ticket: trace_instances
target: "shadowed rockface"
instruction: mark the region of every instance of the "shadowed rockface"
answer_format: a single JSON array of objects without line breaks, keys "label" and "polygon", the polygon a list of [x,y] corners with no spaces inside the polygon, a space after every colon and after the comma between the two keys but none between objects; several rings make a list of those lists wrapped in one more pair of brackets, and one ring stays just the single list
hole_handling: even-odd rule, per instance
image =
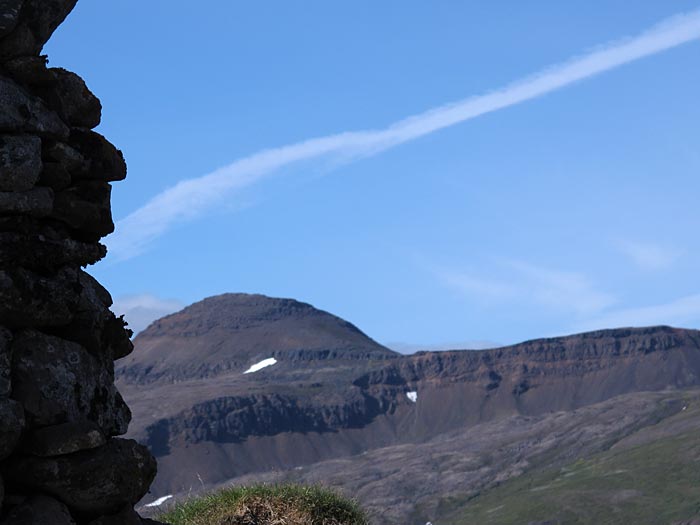
[{"label": "shadowed rockface", "polygon": [[[296,301],[237,294],[210,298],[153,324],[134,340],[136,350],[117,370],[118,383],[133,411],[132,435],[149,446],[159,459],[160,472],[154,484],[154,496],[197,490],[232,478],[252,480],[272,470],[293,472],[329,461],[355,461],[370,452],[405,447],[429,450],[446,436],[466,433],[483,442],[487,427],[508,433],[509,425],[502,423],[516,417],[546,417],[553,412],[568,412],[600,405],[621,395],[700,386],[700,332],[666,327],[607,330],[565,337],[537,340],[498,349],[475,351],[424,352],[404,357],[381,347],[347,322]],[[251,365],[273,356],[277,363],[254,373],[243,374]],[[418,494],[397,489],[400,498],[411,500]],[[378,452],[372,456],[381,470],[382,455]],[[637,414],[642,422],[647,415],[648,405]],[[465,441],[451,441],[457,448],[466,446]],[[407,394],[415,392],[415,403]],[[632,408],[638,400],[627,401]],[[630,429],[635,421],[626,419]]]},{"label": "shadowed rockface", "polygon": [[0,525],[38,524],[71,525],[142,524],[133,507],[147,492],[156,471],[156,462],[147,449],[134,441],[116,437],[125,434],[132,414],[114,385],[114,360],[129,354],[133,347],[124,321],[109,311],[113,301],[108,291],[82,269],[106,256],[106,248],[99,241],[114,230],[111,212],[111,183],[126,178],[126,164],[121,152],[94,129],[101,122],[101,103],[77,74],[48,65],[48,57],[40,54],[45,43],[75,5],[77,0],[0,0]]}]

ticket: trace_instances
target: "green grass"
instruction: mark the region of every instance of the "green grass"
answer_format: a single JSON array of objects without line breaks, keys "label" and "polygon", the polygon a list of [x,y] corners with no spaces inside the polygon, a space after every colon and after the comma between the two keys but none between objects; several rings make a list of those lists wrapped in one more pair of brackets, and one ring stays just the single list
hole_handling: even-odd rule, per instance
[{"label": "green grass", "polygon": [[585,525],[625,524],[648,525],[680,523],[700,516],[700,435],[695,431],[673,437],[662,439],[636,447],[622,450],[610,450],[560,469],[551,469],[523,475],[459,505],[462,510],[454,514],[444,524],[497,524],[501,525],[540,522]]},{"label": "green grass", "polygon": [[161,521],[174,525],[367,525],[369,522],[365,514],[355,502],[347,499],[330,490],[315,486],[289,485],[260,485],[228,488],[219,492],[195,498],[180,504],[157,518]]}]

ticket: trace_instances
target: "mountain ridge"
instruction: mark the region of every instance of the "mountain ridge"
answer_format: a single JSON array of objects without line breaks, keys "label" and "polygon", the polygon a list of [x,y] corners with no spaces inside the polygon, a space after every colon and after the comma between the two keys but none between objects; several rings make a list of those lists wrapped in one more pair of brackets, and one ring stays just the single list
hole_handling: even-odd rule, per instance
[{"label": "mountain ridge", "polygon": [[[700,331],[663,326],[602,330],[569,336],[541,339],[489,350],[420,352],[412,355],[399,355],[373,341],[348,322],[295,301],[237,294],[221,296],[167,317],[134,339],[134,355],[117,366],[117,383],[135,414],[130,435],[148,446],[159,459],[159,473],[153,486],[153,496],[186,492],[202,483],[211,486],[233,479],[264,478],[268,471],[290,472],[331,461],[359,462],[362,455],[392,447],[419,447],[429,451],[453,434],[467,433],[477,439],[499,422],[521,418],[550,418],[550,414],[582,412],[609,411],[617,399],[642,418],[648,404],[638,403],[652,392],[680,391],[700,387]],[[262,361],[269,365],[253,373],[245,372]],[[469,447],[464,440],[454,441],[455,446]],[[209,331],[189,331],[193,324]],[[174,326],[180,331],[168,332],[168,326]],[[625,433],[635,426],[632,420]]]}]

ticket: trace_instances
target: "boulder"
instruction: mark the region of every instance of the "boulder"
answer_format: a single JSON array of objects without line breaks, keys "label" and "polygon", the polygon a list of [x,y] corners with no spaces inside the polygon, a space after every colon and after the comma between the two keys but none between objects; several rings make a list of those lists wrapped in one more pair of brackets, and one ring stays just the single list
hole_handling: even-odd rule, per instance
[{"label": "boulder", "polygon": [[110,356],[105,356],[101,359],[92,355],[78,344],[33,330],[26,330],[15,334],[12,344],[13,362],[12,379],[13,387],[12,398],[24,405],[28,429],[68,422],[92,421],[98,425],[104,434],[110,436],[124,434],[127,429],[131,414],[113,382],[113,364]]},{"label": "boulder", "polygon": [[41,141],[38,137],[30,135],[13,136],[9,135],[0,135],[0,192],[13,191],[25,191],[31,189],[37,181],[42,168],[41,153]]},{"label": "boulder", "polygon": [[11,32],[17,24],[19,20],[20,10],[24,0],[0,0],[0,38],[2,38]]},{"label": "boulder", "polygon": [[0,117],[0,133],[28,133],[60,139],[66,139],[69,135],[69,129],[56,113],[47,108],[43,101],[37,97],[30,95],[18,84],[10,78],[0,75]]},{"label": "boulder", "polygon": [[75,310],[79,300],[80,289],[77,282],[77,271],[66,267],[53,276],[47,277],[22,268],[10,268],[4,270],[0,269],[0,323],[11,328],[15,327],[19,328],[31,326],[38,327],[53,327],[66,325],[72,321]]},{"label": "boulder", "polygon": [[54,197],[53,213],[51,217],[65,223],[76,231],[76,234],[84,240],[96,241],[114,231],[114,224],[112,220],[110,203],[111,187],[108,183],[100,181],[79,181],[67,189],[56,193]]},{"label": "boulder", "polygon": [[49,458],[31,456],[13,457],[5,465],[3,474],[6,480],[12,480],[13,489],[39,491],[53,496],[64,502],[74,512],[95,517],[121,512],[126,505],[133,505],[145,495],[156,473],[156,462],[147,449],[133,440],[111,439],[102,447],[68,455]]},{"label": "boulder", "polygon": [[123,180],[126,176],[127,167],[122,152],[113,145],[97,132],[75,128],[72,129],[69,142],[74,148],[80,152],[87,161],[88,170],[81,176],[85,178],[106,181],[110,182]]},{"label": "boulder", "polygon": [[54,110],[65,123],[72,127],[92,128],[99,125],[101,117],[101,104],[99,100],[87,87],[83,79],[74,73],[61,68],[48,68],[46,57],[19,57],[9,61],[5,68],[9,73],[31,93],[40,97],[50,109]]},{"label": "boulder", "polygon": [[25,425],[25,421],[22,406],[13,400],[8,398],[0,398],[0,460],[5,458],[14,451],[16,447]]},{"label": "boulder", "polygon": [[102,107],[100,101],[87,87],[83,79],[74,73],[61,68],[52,68],[48,70],[53,74],[55,81],[53,85],[42,94],[42,96],[50,108],[56,111],[63,121],[73,127],[93,128],[100,124]]},{"label": "boulder", "polygon": [[119,512],[114,514],[103,516],[92,521],[87,525],[142,525],[142,521],[140,517],[133,508],[132,505],[127,505]]},{"label": "boulder", "polygon": [[22,442],[22,451],[35,456],[49,457],[69,454],[83,450],[87,450],[103,446],[107,441],[99,426],[93,422],[85,420],[76,422],[66,423],[35,429],[24,436]]},{"label": "boulder", "polygon": [[40,56],[22,56],[9,60],[3,64],[5,69],[13,79],[30,89],[36,86],[51,86],[55,81],[54,77],[47,67],[48,57],[44,55]]},{"label": "boulder", "polygon": [[44,160],[59,163],[70,173],[78,176],[87,172],[89,163],[79,151],[67,144],[62,142],[52,141],[42,141],[43,150],[42,155]]},{"label": "boulder", "polygon": [[10,344],[12,339],[12,333],[4,327],[0,326],[0,397],[8,397],[11,391],[11,348]]},{"label": "boulder", "polygon": [[43,495],[36,495],[26,500],[26,501],[12,509],[8,515],[4,520],[0,521],[0,525],[76,525],[67,507],[62,503],[53,498]]},{"label": "boulder", "polygon": [[45,162],[38,181],[40,185],[48,187],[55,191],[60,191],[69,187],[72,181],[71,176],[64,166],[59,163],[53,162]]},{"label": "boulder", "polygon": [[50,239],[40,234],[26,234],[11,232],[0,232],[0,244],[2,248],[0,252],[0,267],[19,266],[41,273],[54,273],[60,268],[66,265],[83,266],[93,264],[106,256],[106,247],[98,243],[87,243],[69,239]]},{"label": "boulder", "polygon": [[34,217],[45,217],[50,215],[53,211],[54,199],[54,193],[50,188],[40,187],[36,187],[28,191],[20,192],[0,192],[0,214],[22,214]]},{"label": "boulder", "polygon": [[78,343],[95,355],[106,355],[114,359],[125,357],[134,349],[131,340],[132,331],[125,328],[125,321],[121,318],[117,318],[109,308],[112,304],[112,298],[108,291],[87,273],[79,271],[79,283],[81,287],[80,299],[72,322],[59,330],[57,334],[64,338]]},{"label": "boulder", "polygon": [[16,9],[18,3],[22,4],[19,13],[10,17],[7,24],[11,29],[7,30],[0,43],[0,61],[15,57],[29,55],[38,55],[45,44],[55,30],[75,6],[78,0],[25,0],[19,3],[18,1],[3,2]]}]

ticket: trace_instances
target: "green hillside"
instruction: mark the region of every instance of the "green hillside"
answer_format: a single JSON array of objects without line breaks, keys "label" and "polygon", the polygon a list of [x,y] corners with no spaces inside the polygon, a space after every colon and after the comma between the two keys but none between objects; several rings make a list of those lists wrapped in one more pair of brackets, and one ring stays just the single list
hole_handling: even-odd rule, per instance
[{"label": "green hillside", "polygon": [[582,525],[623,524],[649,525],[664,524],[700,524],[700,432],[697,427],[700,411],[695,404],[669,420],[660,421],[657,427],[626,439],[604,452],[560,468],[535,469],[523,475],[508,481],[460,505],[455,501],[450,502],[453,507],[462,509],[443,522],[450,525],[465,524],[578,524]]}]

